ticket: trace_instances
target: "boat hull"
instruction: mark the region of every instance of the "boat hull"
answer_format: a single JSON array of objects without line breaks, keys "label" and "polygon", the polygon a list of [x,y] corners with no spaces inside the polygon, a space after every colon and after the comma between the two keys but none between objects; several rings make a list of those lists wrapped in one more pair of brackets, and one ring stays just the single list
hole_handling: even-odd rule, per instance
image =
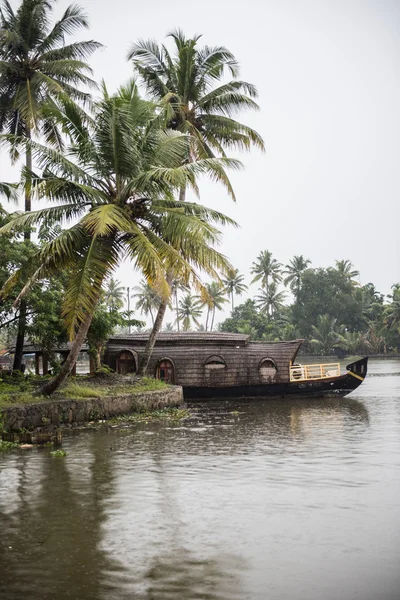
[{"label": "boat hull", "polygon": [[359,387],[365,378],[367,371],[367,364],[368,358],[366,357],[347,366],[347,373],[340,376],[320,379],[308,380],[304,380],[297,382],[276,383],[256,385],[245,385],[221,387],[183,387],[184,398],[192,400],[201,399],[229,398],[282,397],[295,395],[304,397],[315,396],[319,397],[323,396],[328,397],[342,397],[347,395]]}]

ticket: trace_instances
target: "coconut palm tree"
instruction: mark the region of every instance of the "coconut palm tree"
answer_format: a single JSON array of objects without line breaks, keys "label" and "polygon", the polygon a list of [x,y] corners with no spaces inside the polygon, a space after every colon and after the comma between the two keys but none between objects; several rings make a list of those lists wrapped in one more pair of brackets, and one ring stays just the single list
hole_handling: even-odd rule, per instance
[{"label": "coconut palm tree", "polygon": [[111,277],[108,282],[107,287],[105,293],[104,301],[106,305],[110,311],[118,311],[124,305],[125,287],[121,285],[121,282]]},{"label": "coconut palm tree", "polygon": [[367,347],[371,349],[374,353],[378,354],[382,352],[386,354],[386,344],[384,334],[384,328],[377,325],[373,323],[371,323],[367,336]]},{"label": "coconut palm tree", "polygon": [[[54,109],[54,115],[71,137],[71,143],[66,152],[60,152],[35,142],[28,142],[43,174],[32,177],[36,191],[56,205],[33,212],[16,215],[0,232],[8,233],[43,223],[48,227],[63,220],[73,224],[40,249],[37,258],[37,268],[21,293],[20,298],[37,281],[63,268],[70,269],[71,273],[64,300],[63,313],[72,343],[70,353],[59,374],[40,390],[44,393],[51,393],[62,383],[71,371],[87,332],[104,284],[122,260],[127,257],[164,299],[169,297],[170,289],[164,275],[168,272],[200,290],[204,289],[197,273],[203,271],[215,279],[219,270],[228,271],[232,266],[214,247],[221,236],[216,224],[234,223],[222,214],[194,203],[174,201],[174,194],[183,185],[195,185],[197,174],[216,176],[222,164],[229,167],[229,159],[214,159],[181,165],[188,148],[188,137],[180,133],[160,130],[152,103],[140,99],[135,83],[131,82],[112,97],[103,85],[103,98],[96,104],[93,120],[84,120],[84,115],[76,111],[72,113]],[[21,279],[21,272],[15,272],[3,288],[4,295]]]},{"label": "coconut palm tree", "polygon": [[202,302],[200,298],[188,293],[179,301],[179,317],[182,322],[183,326],[183,331],[189,331],[191,327],[193,321],[196,326],[200,325],[198,318],[202,315]]},{"label": "coconut palm tree", "polygon": [[340,335],[336,328],[336,319],[329,316],[328,314],[318,316],[317,325],[312,325],[312,333],[313,337],[310,341],[315,350],[323,354],[329,354],[332,350],[333,346],[337,343]]},{"label": "coconut palm tree", "polygon": [[291,259],[283,272],[287,276],[284,280],[285,286],[289,285],[291,290],[297,299],[299,292],[301,288],[302,280],[302,276],[304,272],[308,267],[311,263],[311,261],[303,257],[303,255],[298,255],[300,256],[295,256]]},{"label": "coconut palm tree", "polygon": [[[172,55],[164,44],[160,46],[152,40],[135,42],[128,54],[128,60],[132,60],[134,70],[141,78],[150,97],[162,103],[165,109],[166,124],[169,128],[189,134],[193,142],[186,158],[189,161],[199,158],[207,158],[217,156],[225,156],[225,149],[241,149],[248,150],[253,145],[263,150],[264,146],[262,138],[256,131],[234,119],[233,115],[243,109],[259,110],[254,98],[258,97],[255,86],[239,79],[239,65],[233,54],[224,47],[199,47],[198,42],[202,36],[187,38],[179,29],[167,36],[173,39],[175,51]],[[227,72],[234,79],[225,82]],[[184,199],[185,189],[182,187],[180,200]],[[229,183],[231,195],[234,196],[233,190]]]},{"label": "coconut palm tree", "polygon": [[[351,281],[359,276],[359,271],[355,270],[353,265],[350,260],[335,260],[335,266],[336,270],[347,280]],[[357,282],[352,282],[355,284]]]},{"label": "coconut palm tree", "polygon": [[190,291],[187,286],[181,280],[174,278],[171,283],[171,295],[174,299],[176,317],[177,331],[180,331],[179,309],[178,302],[178,292],[184,292],[186,293]]},{"label": "coconut palm tree", "polygon": [[233,271],[229,273],[226,277],[222,279],[222,283],[223,283],[225,287],[225,291],[231,299],[232,312],[234,309],[234,295],[242,295],[249,288],[243,282],[244,276],[240,274],[238,269],[234,269]]},{"label": "coconut palm tree", "polygon": [[132,296],[138,299],[137,300],[135,307],[138,310],[147,317],[150,314],[153,326],[154,324],[154,312],[157,311],[161,301],[161,297],[160,296],[153,287],[148,284],[146,280],[142,280],[139,286],[134,287],[137,293]]},{"label": "coconut palm tree", "polygon": [[389,329],[396,329],[400,332],[400,284],[396,284],[392,287],[393,293],[389,297],[393,300],[386,308],[384,312],[385,322]]},{"label": "coconut palm tree", "polygon": [[212,282],[205,285],[208,295],[207,301],[203,304],[207,305],[207,315],[206,320],[205,331],[209,331],[208,330],[209,317],[211,316],[211,320],[210,331],[214,330],[213,329],[215,314],[216,309],[221,310],[223,305],[227,300],[224,295],[225,291],[223,287],[217,282]]},{"label": "coconut palm tree", "polygon": [[[65,43],[65,38],[79,30],[88,27],[88,20],[82,9],[75,5],[68,6],[60,20],[51,25],[51,13],[56,0],[22,0],[15,13],[7,0],[1,0],[0,7],[0,132],[29,138],[37,136],[43,137],[47,143],[60,150],[63,146],[61,133],[52,113],[47,111],[47,105],[55,103],[61,94],[67,94],[69,98],[79,101],[88,101],[89,95],[80,90],[80,86],[91,86],[95,84],[90,77],[92,72],[86,61],[101,44],[92,41]],[[24,299],[20,306],[20,314],[14,362],[14,369],[21,369],[26,321],[26,304]],[[31,196],[32,188],[29,174],[32,170],[32,160],[31,145],[24,145],[26,174],[25,181],[25,211],[31,211]],[[9,138],[12,158],[16,160],[19,156],[19,150],[12,141],[16,137]],[[24,231],[25,239],[30,239],[30,228]]]},{"label": "coconut palm tree", "polygon": [[284,291],[279,292],[276,283],[272,282],[268,288],[260,288],[260,294],[255,298],[257,307],[259,308],[260,312],[265,313],[269,316],[272,316],[282,308],[283,304],[286,294]]},{"label": "coconut palm tree", "polygon": [[[186,162],[218,156],[226,157],[226,149],[248,150],[253,146],[264,149],[263,140],[257,132],[233,118],[236,113],[243,109],[258,109],[256,102],[257,92],[254,86],[238,79],[239,71],[238,63],[232,53],[224,47],[199,47],[198,42],[201,36],[187,39],[182,32],[178,30],[170,34],[175,46],[175,52],[171,54],[165,45],[160,46],[151,40],[134,43],[127,58],[132,61],[134,69],[143,82],[150,97],[164,106],[163,119],[168,128],[190,135],[191,142],[185,158]],[[152,350],[151,346],[160,328],[166,305],[164,300],[160,306],[153,334],[149,340],[145,355],[150,356]],[[231,196],[235,198],[233,189],[225,170],[221,168],[217,178],[226,184]],[[186,184],[180,188],[180,202],[186,199]],[[234,79],[225,82],[227,72]],[[143,361],[140,372],[145,368]]]},{"label": "coconut palm tree", "polygon": [[265,287],[267,295],[269,290],[270,280],[274,283],[278,283],[282,280],[281,273],[281,264],[275,259],[273,257],[271,251],[265,250],[267,251],[261,251],[256,260],[252,265],[250,272],[255,275],[251,283],[258,281],[261,281],[262,287]]},{"label": "coconut palm tree", "polygon": [[354,355],[358,353],[364,352],[369,345],[367,337],[364,333],[356,332],[345,331],[339,334],[337,342],[338,346],[346,350],[349,355]]}]

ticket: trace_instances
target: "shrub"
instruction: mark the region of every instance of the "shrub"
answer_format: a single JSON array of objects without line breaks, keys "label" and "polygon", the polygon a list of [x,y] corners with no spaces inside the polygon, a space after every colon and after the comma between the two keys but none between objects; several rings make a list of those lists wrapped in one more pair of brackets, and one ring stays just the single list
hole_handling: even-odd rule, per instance
[{"label": "shrub", "polygon": [[95,371],[95,375],[98,376],[105,376],[113,374],[115,371],[106,365],[103,364],[102,366]]}]

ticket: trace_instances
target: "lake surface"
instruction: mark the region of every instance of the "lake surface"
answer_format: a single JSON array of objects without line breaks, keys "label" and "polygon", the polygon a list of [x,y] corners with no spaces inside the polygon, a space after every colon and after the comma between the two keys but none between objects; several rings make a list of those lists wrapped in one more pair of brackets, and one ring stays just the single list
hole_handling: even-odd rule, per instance
[{"label": "lake surface", "polygon": [[73,432],[64,439],[65,458],[51,458],[48,449],[31,449],[0,456],[0,600],[129,600],[400,600],[400,360],[371,361],[368,377],[361,387],[345,399],[289,399],[277,401],[221,402],[193,406],[193,418],[175,425],[160,423],[134,425],[128,428]]}]

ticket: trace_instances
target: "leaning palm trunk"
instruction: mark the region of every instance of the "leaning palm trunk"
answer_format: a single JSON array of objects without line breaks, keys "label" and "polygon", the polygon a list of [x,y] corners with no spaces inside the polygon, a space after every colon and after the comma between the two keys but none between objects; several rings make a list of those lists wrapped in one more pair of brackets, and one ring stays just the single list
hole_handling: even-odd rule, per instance
[{"label": "leaning palm trunk", "polygon": [[[13,366],[13,370],[21,370],[23,358],[23,353],[26,325],[26,320],[27,304],[25,299],[21,299],[18,323],[18,327]],[[25,196],[25,212],[31,212],[31,191],[30,174],[32,170],[32,151],[30,146],[28,143],[26,150],[26,155],[25,160],[27,175],[26,173]],[[29,126],[25,124],[26,132],[25,136],[29,140],[31,139],[31,135]],[[24,232],[24,240],[30,240],[30,230],[26,229]]]},{"label": "leaning palm trunk", "polygon": [[[148,340],[143,354],[140,363],[138,371],[138,376],[143,376],[146,374],[150,359],[153,351],[157,336],[161,329],[164,317],[168,303],[168,299],[163,299],[160,304],[153,327]],[[171,283],[172,278],[166,277],[169,284]]]},{"label": "leaning palm trunk", "polygon": [[179,316],[178,299],[177,290],[175,290],[175,304],[176,316],[177,328],[178,334],[180,331],[180,323]]},{"label": "leaning palm trunk", "polygon": [[50,395],[65,381],[70,374],[75,364],[82,346],[85,340],[93,317],[93,312],[87,314],[81,325],[73,342],[67,358],[63,364],[60,372],[51,380],[38,390],[37,395],[41,394]]},{"label": "leaning palm trunk", "polygon": [[[155,321],[153,319],[153,327],[151,332],[141,359],[138,371],[138,376],[145,376],[158,334],[161,330],[163,321],[168,304],[168,300],[162,299],[158,309]],[[179,201],[184,203],[186,195],[186,186],[181,186],[179,194]],[[172,275],[167,275],[166,280],[170,286],[173,278]],[[179,331],[179,317],[177,311],[177,321],[178,333]]]},{"label": "leaning palm trunk", "polygon": [[212,312],[212,317],[210,330],[212,333],[213,329],[215,313],[215,305]]}]

